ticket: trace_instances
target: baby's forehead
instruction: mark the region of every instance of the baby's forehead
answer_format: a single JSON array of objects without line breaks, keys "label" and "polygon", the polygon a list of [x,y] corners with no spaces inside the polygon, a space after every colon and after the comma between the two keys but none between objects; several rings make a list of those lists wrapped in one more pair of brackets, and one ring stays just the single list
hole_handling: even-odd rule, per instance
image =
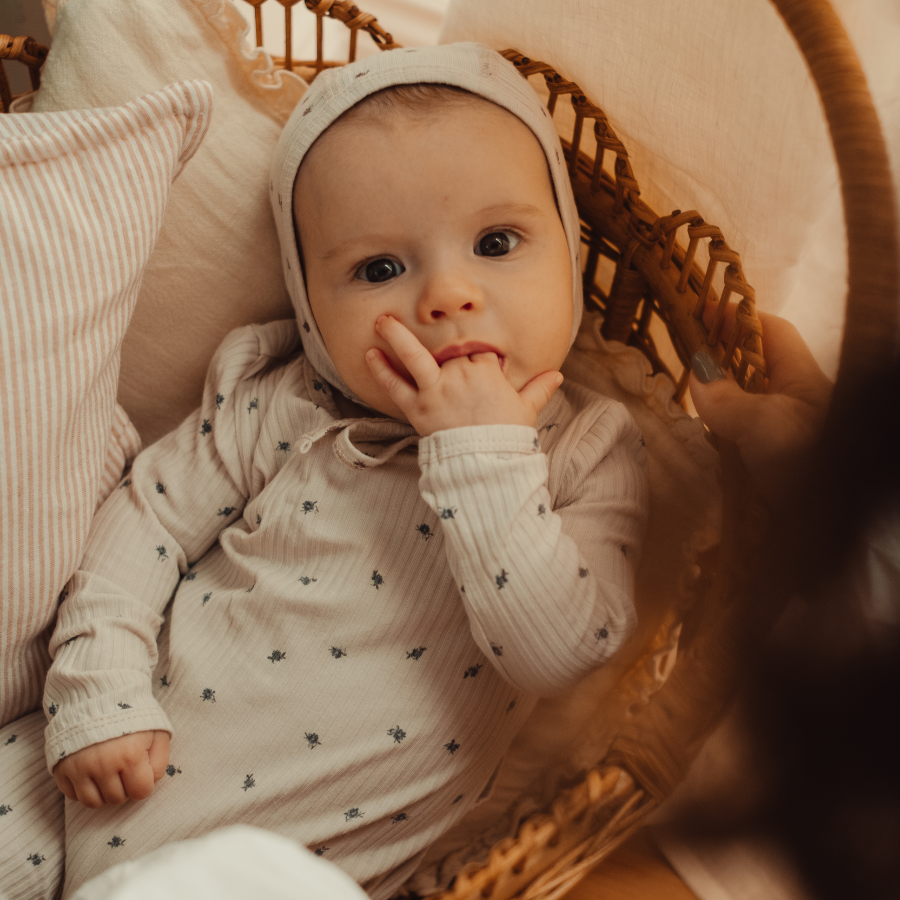
[{"label": "baby's forehead", "polygon": [[[406,134],[416,133],[432,140],[422,140],[421,152],[438,151],[441,143],[448,139],[463,142],[477,137],[479,151],[484,154],[501,153],[530,156],[543,170],[548,164],[543,147],[534,132],[517,116],[505,108],[481,96],[450,85],[411,84],[394,86],[368,96],[335,119],[314,140],[300,162],[295,180],[295,198],[301,181],[300,172],[315,168],[317,181],[323,177],[328,181],[341,179],[341,165],[357,170],[367,165],[366,150],[387,145]],[[405,171],[402,156],[388,153],[386,159],[401,180]]]}]

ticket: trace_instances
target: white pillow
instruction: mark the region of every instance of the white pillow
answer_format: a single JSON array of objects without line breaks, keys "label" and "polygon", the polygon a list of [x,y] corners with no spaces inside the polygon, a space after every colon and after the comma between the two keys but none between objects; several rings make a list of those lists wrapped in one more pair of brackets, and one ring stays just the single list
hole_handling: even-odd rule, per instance
[{"label": "white pillow", "polygon": [[119,104],[171,82],[200,77],[214,85],[216,108],[208,135],[194,163],[174,188],[156,250],[149,261],[134,317],[124,343],[118,397],[147,445],[179,424],[200,402],[206,370],[216,347],[230,330],[241,325],[295,317],[282,277],[280,250],[268,198],[268,176],[271,154],[284,122],[306,90],[306,83],[291,73],[273,71],[269,55],[244,48],[245,21],[230,0],[73,0],[50,5],[55,21],[52,47],[33,107],[38,112]]},{"label": "white pillow", "polygon": [[[121,343],[135,307],[142,274],[157,240],[172,182],[199,146],[209,124],[213,94],[208,83],[196,81],[171,86],[116,109],[0,116],[0,409],[0,596],[4,605],[0,645],[0,725],[39,707],[48,663],[47,640],[55,616],[58,595],[75,570],[101,488],[116,472],[103,474],[108,461],[115,470],[115,452],[128,453],[128,421],[114,412]],[[114,419],[117,451],[107,454]]]}]

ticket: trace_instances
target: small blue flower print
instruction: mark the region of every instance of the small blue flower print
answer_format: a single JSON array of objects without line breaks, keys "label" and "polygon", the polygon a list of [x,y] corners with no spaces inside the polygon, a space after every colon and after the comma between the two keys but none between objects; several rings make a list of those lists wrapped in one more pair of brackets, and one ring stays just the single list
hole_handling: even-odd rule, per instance
[{"label": "small blue flower print", "polygon": [[123,702],[118,702],[117,706],[121,709],[132,709],[131,705]]},{"label": "small blue flower print", "polygon": [[464,679],[471,677],[476,677],[481,669],[483,664],[479,663],[474,665],[467,668],[463,676]]},{"label": "small blue flower print", "polygon": [[302,114],[303,117],[307,116],[312,110],[312,106],[305,108]]},{"label": "small blue flower print", "polygon": [[540,504],[538,507],[537,512],[538,510],[538,515],[543,518],[546,514],[546,508],[544,504]]},{"label": "small blue flower print", "polygon": [[534,438],[533,441],[533,448],[536,450],[540,450],[541,448],[540,442],[539,442],[538,438]]},{"label": "small blue flower print", "polygon": [[498,590],[503,588],[508,581],[508,574],[504,568],[499,575],[495,576],[495,580]]},{"label": "small blue flower print", "polygon": [[123,846],[126,841],[118,836],[113,836],[111,840],[107,844],[112,848],[117,848]]},{"label": "small blue flower print", "polygon": [[332,646],[329,651],[333,658],[338,659],[348,655],[345,649]]},{"label": "small blue flower print", "polygon": [[51,702],[47,709],[48,713],[51,717],[55,716],[58,711],[59,707],[55,702]]},{"label": "small blue flower print", "polygon": [[503,655],[503,647],[491,643],[491,648],[494,655],[499,657]]},{"label": "small blue flower print", "polygon": [[451,741],[444,745],[445,749],[452,755],[460,748],[460,744],[453,739]]},{"label": "small blue flower print", "polygon": [[371,580],[377,591],[380,587],[384,582],[383,576],[376,570],[374,570],[372,576]]},{"label": "small blue flower print", "polygon": [[308,323],[309,322],[304,321],[303,323],[303,327],[305,332],[310,333],[311,329]]},{"label": "small blue flower print", "polygon": [[304,586],[308,586],[309,584],[317,581],[317,579],[305,575],[298,578],[298,581],[304,585]]},{"label": "small blue flower print", "polygon": [[158,480],[155,484],[155,489],[157,493],[162,495],[166,493],[166,489],[164,485]]},{"label": "small blue flower print", "polygon": [[580,566],[578,574],[580,578],[585,578],[588,576],[589,572],[587,568],[581,567]]},{"label": "small blue flower print", "polygon": [[189,570],[184,576],[184,581],[193,581],[196,577],[196,572]]},{"label": "small blue flower print", "polygon": [[326,387],[321,381],[314,379],[312,382],[313,389],[318,392],[327,393]]},{"label": "small blue flower print", "polygon": [[279,441],[276,446],[276,451],[278,451],[286,453],[290,451],[290,443],[286,441]]},{"label": "small blue flower print", "polygon": [[5,804],[0,805],[0,816],[4,816],[13,811],[12,807]]},{"label": "small blue flower print", "polygon": [[125,479],[119,487],[119,489],[123,489],[131,485],[131,479]]},{"label": "small blue flower print", "polygon": [[215,691],[209,688],[206,688],[202,690],[201,699],[204,701],[211,701],[214,703],[216,702],[215,697]]},{"label": "small blue flower print", "polygon": [[170,683],[166,674],[160,677],[161,686],[160,684],[161,687],[166,687],[170,686]]},{"label": "small blue flower print", "polygon": [[248,413],[258,409],[259,405],[258,398],[253,398],[250,402],[248,409]]},{"label": "small blue flower print", "polygon": [[419,660],[427,649],[428,648],[424,646],[420,646],[406,653],[406,658],[408,659]]},{"label": "small blue flower print", "polygon": [[158,554],[158,560],[163,561],[168,559],[166,548],[164,545],[159,545],[155,548]]},{"label": "small blue flower print", "polygon": [[404,812],[402,812],[393,817],[392,815],[391,820],[392,824],[397,824],[403,821],[408,821],[408,815]]},{"label": "small blue flower print", "polygon": [[607,639],[609,635],[608,629],[606,625],[598,629],[594,633],[595,638],[598,642],[602,639]]},{"label": "small blue flower print", "polygon": [[388,735],[393,737],[395,743],[401,743],[406,736],[406,732],[398,725],[393,728],[388,730],[387,733]]},{"label": "small blue flower print", "polygon": [[325,846],[318,848],[314,851],[315,855],[320,856],[322,856],[326,851],[330,849],[329,847]]},{"label": "small blue flower print", "polygon": [[220,411],[223,401],[224,403],[225,397],[221,393],[217,393],[215,399],[216,409]]},{"label": "small blue flower print", "polygon": [[350,808],[344,813],[345,821],[349,821],[353,819],[358,818],[364,817],[364,814],[357,808]]},{"label": "small blue flower print", "polygon": [[248,774],[245,779],[242,786],[242,790],[246,792],[246,791],[255,786],[255,780],[252,774]]},{"label": "small blue flower print", "polygon": [[271,656],[267,657],[273,664],[278,661],[286,660],[286,655],[284,652],[277,650],[273,650]]},{"label": "small blue flower print", "polygon": [[228,517],[232,515],[236,511],[235,507],[228,506],[219,509],[216,516],[224,517]]},{"label": "small blue flower print", "polygon": [[202,423],[200,431],[201,435],[205,436],[212,432],[212,428],[211,424],[208,419],[204,419]]},{"label": "small blue flower print", "polygon": [[34,866],[38,866],[47,859],[43,855],[39,855],[35,853],[27,856],[27,861],[31,862]]},{"label": "small blue flower print", "polygon": [[182,769],[178,768],[172,764],[169,764],[166,769],[166,774],[170,777],[174,777],[175,774],[182,774]]},{"label": "small blue flower print", "polygon": [[553,423],[543,426],[540,430],[549,432],[552,428],[557,427],[558,427],[558,423]]},{"label": "small blue flower print", "polygon": [[421,536],[426,542],[433,534],[428,524],[424,523],[417,526],[415,526],[416,530]]},{"label": "small blue flower print", "polygon": [[261,517],[258,513],[256,517],[256,524],[259,525],[261,524]]},{"label": "small blue flower print", "polygon": [[316,747],[321,745],[318,734],[314,733],[306,733],[304,735],[310,749],[314,749]]},{"label": "small blue flower print", "polygon": [[455,517],[456,508],[442,508],[440,514],[440,518],[445,520],[447,519],[451,519]]},{"label": "small blue flower print", "polygon": [[7,746],[16,742],[17,738],[17,734],[12,734],[6,741],[4,745],[5,746]]},{"label": "small blue flower print", "polygon": [[302,502],[302,510],[305,515],[311,512],[318,512],[317,505],[317,501],[307,501]]},{"label": "small blue flower print", "polygon": [[212,592],[208,592],[203,595],[201,605],[205,606],[211,598],[212,594]]}]

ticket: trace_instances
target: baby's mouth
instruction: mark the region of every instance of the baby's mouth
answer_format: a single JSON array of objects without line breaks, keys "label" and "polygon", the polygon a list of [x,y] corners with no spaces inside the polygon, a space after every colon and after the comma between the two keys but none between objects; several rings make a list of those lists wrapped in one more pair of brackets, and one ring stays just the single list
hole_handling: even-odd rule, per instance
[{"label": "baby's mouth", "polygon": [[444,348],[437,353],[433,354],[436,361],[440,367],[447,361],[465,356],[470,356],[479,353],[491,352],[497,355],[501,370],[505,375],[507,370],[507,361],[505,356],[494,346],[485,343],[472,341],[459,345],[452,345]]}]

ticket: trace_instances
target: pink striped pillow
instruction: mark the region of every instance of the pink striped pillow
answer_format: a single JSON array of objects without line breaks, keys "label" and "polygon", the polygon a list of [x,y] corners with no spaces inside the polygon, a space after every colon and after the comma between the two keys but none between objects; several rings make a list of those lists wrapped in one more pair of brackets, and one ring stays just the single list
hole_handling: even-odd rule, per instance
[{"label": "pink striped pillow", "polygon": [[127,433],[127,424],[114,419],[121,342],[132,315],[144,268],[157,239],[173,180],[196,150],[209,124],[213,91],[205,81],[175,84],[119,108],[0,116],[0,488],[0,725],[39,707],[48,660],[47,643],[60,592],[76,568],[107,466],[111,427]]}]

